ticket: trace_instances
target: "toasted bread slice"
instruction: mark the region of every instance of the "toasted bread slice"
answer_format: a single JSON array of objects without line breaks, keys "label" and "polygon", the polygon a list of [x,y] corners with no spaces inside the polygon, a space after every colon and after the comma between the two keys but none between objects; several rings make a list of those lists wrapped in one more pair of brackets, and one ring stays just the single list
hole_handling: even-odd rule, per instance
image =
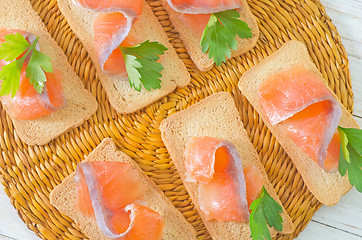
[{"label": "toasted bread slice", "polygon": [[[214,240],[218,239],[222,240],[229,239],[250,239],[250,230],[249,223],[233,222],[206,221],[205,214],[200,209],[198,201],[199,198],[198,183],[185,181],[184,151],[186,151],[186,145],[191,138],[206,136],[227,140],[234,144],[240,155],[243,166],[253,165],[259,168],[265,180],[264,187],[273,198],[281,205],[282,205],[271,184],[260,161],[257,153],[248,137],[233,99],[229,93],[221,92],[215,94],[188,108],[165,119],[160,125],[161,135],[163,140],[191,198],[204,222],[207,229]],[[293,223],[283,208],[282,219],[283,217],[283,229],[282,233],[286,234],[291,233],[294,229]],[[274,235],[278,232],[272,228],[271,234]]]},{"label": "toasted bread slice", "polygon": [[[322,203],[329,206],[337,203],[342,195],[349,191],[351,187],[347,175],[343,177],[338,172],[328,173],[318,166],[312,159],[289,138],[287,137],[278,124],[272,126],[267,119],[258,98],[259,86],[273,74],[294,64],[301,64],[309,71],[319,77],[321,81],[325,84],[335,98],[338,98],[328,87],[327,82],[323,79],[322,75],[311,60],[306,47],[301,42],[293,40],[286,43],[277,51],[248,71],[244,73],[239,83],[239,88],[262,118],[264,122],[290,157],[293,163],[301,175],[306,185],[316,198]],[[339,125],[343,127],[358,128],[357,124],[342,104],[342,114]]]},{"label": "toasted bread slice", "polygon": [[[182,20],[182,13],[177,12],[172,8],[168,5],[167,0],[161,0],[162,3],[168,14],[173,25],[178,33],[180,38],[183,42],[188,53],[198,69],[202,71],[206,71],[211,69],[214,64],[213,60],[209,58],[208,53],[202,53],[200,42],[201,42],[201,36],[197,36],[193,30]],[[231,58],[232,57],[238,56],[249,51],[255,46],[257,41],[259,37],[259,28],[255,17],[252,13],[248,4],[245,0],[241,0],[243,8],[238,11],[240,15],[240,19],[247,23],[249,27],[252,31],[252,38],[248,39],[243,39],[237,36],[237,50],[232,50]]]},{"label": "toasted bread slice", "polygon": [[41,50],[43,53],[50,57],[53,68],[58,69],[63,73],[63,86],[66,103],[65,107],[48,116],[43,117],[35,120],[16,120],[12,119],[16,132],[21,140],[30,145],[43,145],[67,131],[82,124],[87,119],[91,117],[97,110],[98,104],[92,94],[85,89],[82,82],[73,70],[69,64],[66,57],[61,49],[49,34],[40,18],[32,7],[29,1],[15,0],[0,0],[0,8],[2,12],[0,16],[0,28],[15,29],[19,29],[33,34],[40,37],[39,42]]},{"label": "toasted bread slice", "polygon": [[[167,240],[172,240],[176,239],[185,240],[196,239],[196,233],[191,224],[187,222],[183,215],[179,212],[165,195],[156,185],[153,181],[148,178],[145,174],[129,156],[122,152],[117,150],[113,140],[106,138],[86,157],[85,161],[108,161],[127,162],[132,164],[132,168],[136,169],[139,173],[142,179],[141,185],[145,186],[146,191],[145,191],[143,196],[149,207],[160,214],[164,219],[164,229],[162,239]],[[84,217],[82,214],[75,210],[75,205],[77,186],[74,177],[75,173],[73,173],[65,179],[64,179],[62,183],[54,188],[50,195],[50,201],[59,211],[73,219],[83,232],[91,239],[108,239],[99,229],[95,219]]]},{"label": "toasted bread slice", "polygon": [[98,60],[98,56],[94,44],[94,33],[93,26],[94,20],[100,13],[86,9],[74,4],[73,0],[58,0],[59,7],[74,32],[82,42],[89,54],[96,68],[100,80],[110,102],[113,108],[119,113],[131,113],[141,109],[165,96],[173,91],[178,87],[185,87],[190,81],[190,76],[185,66],[182,61],[177,55],[174,49],[170,43],[162,27],[148,5],[145,2],[142,14],[132,28],[131,34],[141,41],[156,41],[162,44],[168,48],[166,52],[161,58],[164,69],[161,73],[162,75],[162,81],[160,89],[148,91],[142,87],[142,90],[139,92],[131,88],[127,77],[112,77],[106,74],[102,71]]}]

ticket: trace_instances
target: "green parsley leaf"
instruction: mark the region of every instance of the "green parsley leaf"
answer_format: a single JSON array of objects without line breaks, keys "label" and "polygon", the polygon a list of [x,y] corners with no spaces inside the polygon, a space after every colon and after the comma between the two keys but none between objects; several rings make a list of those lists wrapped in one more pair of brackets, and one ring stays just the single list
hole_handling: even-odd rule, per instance
[{"label": "green parsley leaf", "polygon": [[340,176],[345,176],[346,172],[347,174],[348,166],[348,162],[346,160],[344,153],[342,141],[341,139],[340,149],[339,162],[338,168],[339,172],[342,175]]},{"label": "green parsley leaf", "polygon": [[250,216],[250,220],[251,238],[254,240],[271,240],[271,235],[268,226],[273,227],[280,232],[283,228],[282,224],[283,220],[280,214],[284,211],[281,206],[271,197],[263,186],[261,192],[260,197],[252,202],[250,206],[251,212]]},{"label": "green parsley leaf", "polygon": [[24,61],[14,61],[7,65],[3,66],[0,72],[0,80],[2,80],[2,83],[0,92],[0,96],[8,95],[10,92],[13,98],[20,87],[20,76],[21,72],[19,68],[21,69]]},{"label": "green parsley leaf", "polygon": [[33,51],[32,55],[29,61],[26,71],[26,77],[30,78],[29,80],[30,82],[38,93],[41,93],[45,85],[43,84],[47,81],[46,77],[45,72],[53,72],[52,66],[50,62],[50,57],[38,51]]},{"label": "green parsley leaf", "polygon": [[357,153],[354,148],[353,149],[350,145],[347,147],[350,154],[350,158],[351,162],[348,166],[348,177],[350,182],[352,186],[355,185],[356,189],[360,192],[362,192],[362,156]]},{"label": "green parsley leaf", "polygon": [[28,77],[30,82],[38,93],[42,93],[46,79],[45,72],[52,72],[53,70],[50,62],[50,58],[42,53],[35,49],[39,38],[38,36],[32,44],[29,44],[22,34],[17,33],[15,34],[10,34],[5,36],[5,41],[0,46],[0,59],[7,61],[12,61],[12,62],[2,67],[0,71],[0,79],[2,83],[0,92],[0,96],[11,94],[13,98],[20,87],[20,76],[25,60],[31,55],[26,69],[26,77]]},{"label": "green parsley leaf", "polygon": [[340,129],[344,132],[348,139],[348,143],[354,148],[359,155],[362,155],[362,131],[361,129],[351,128],[345,128],[339,127],[339,129]]},{"label": "green parsley leaf", "polygon": [[0,59],[2,59],[6,61],[12,61],[16,59],[30,47],[30,45],[26,40],[20,33],[15,33],[17,34],[11,34],[7,35],[4,37],[5,41],[1,44],[0,49]]},{"label": "green parsley leaf", "polygon": [[360,192],[362,192],[362,133],[362,129],[346,128],[338,127],[338,131],[340,135],[341,139],[340,153],[339,162],[339,172],[341,176],[345,176],[348,171],[348,177],[351,184],[353,186],[355,185],[356,189]]},{"label": "green parsley leaf", "polygon": [[168,49],[163,45],[157,42],[146,41],[142,43],[135,46],[129,47],[124,47],[120,46],[125,62],[125,64],[129,80],[130,86],[136,90],[141,91],[142,86],[149,91],[152,89],[157,89],[161,88],[161,82],[160,78],[162,77],[161,72],[164,69],[161,63],[157,62],[161,55]]},{"label": "green parsley leaf", "polygon": [[203,52],[205,53],[208,51],[209,59],[213,58],[213,61],[220,67],[221,63],[226,61],[226,57],[230,58],[231,54],[231,50],[237,50],[237,45],[236,34],[241,38],[251,38],[252,34],[251,30],[246,23],[239,19],[240,15],[237,10],[228,10],[220,12],[211,14],[209,21],[203,33],[201,40],[201,47]]}]

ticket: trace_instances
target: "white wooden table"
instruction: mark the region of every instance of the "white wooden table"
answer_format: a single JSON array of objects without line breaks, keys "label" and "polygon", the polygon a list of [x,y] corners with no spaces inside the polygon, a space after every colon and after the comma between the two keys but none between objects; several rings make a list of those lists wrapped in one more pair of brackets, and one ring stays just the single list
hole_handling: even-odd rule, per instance
[{"label": "white wooden table", "polygon": [[[355,118],[360,126],[362,126],[362,0],[321,0],[333,22],[336,26],[342,38],[342,41],[347,51],[350,63],[350,68],[354,93],[354,112]],[[330,207],[322,206],[320,210],[315,214],[312,220],[307,227],[298,238],[300,240],[318,240],[322,239],[335,240],[362,240],[362,195],[354,189],[344,196],[336,206]],[[2,188],[0,188],[0,239],[35,240],[39,239],[33,232],[28,229],[18,216],[16,212]]]}]

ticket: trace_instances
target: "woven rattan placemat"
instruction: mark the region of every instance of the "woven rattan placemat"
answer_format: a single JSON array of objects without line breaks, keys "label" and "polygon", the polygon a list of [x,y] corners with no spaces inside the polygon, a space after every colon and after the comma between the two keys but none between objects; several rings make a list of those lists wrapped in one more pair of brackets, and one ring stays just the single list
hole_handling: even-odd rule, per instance
[{"label": "woven rattan placemat", "polygon": [[306,226],[315,212],[321,205],[309,191],[287,155],[260,119],[258,115],[236,87],[238,80],[244,72],[280,47],[282,43],[290,39],[296,39],[305,43],[314,62],[344,105],[351,111],[353,106],[351,84],[347,56],[336,29],[327,15],[324,8],[318,0],[247,0],[253,13],[257,18],[261,33],[257,46],[248,53],[230,60],[221,66],[204,73],[197,72],[182,43],[170,22],[167,14],[158,0],[148,0],[155,14],[159,19],[171,42],[190,71],[192,78],[190,85],[183,89],[178,89],[173,93],[143,110],[132,115],[119,115],[111,108],[97,76],[93,65],[81,43],[75,36],[58,8],[56,0],[31,0],[33,6],[46,25],[50,33],[65,52],[70,63],[100,104],[96,114],[81,126],[43,146],[28,146],[19,139],[9,118],[1,107],[0,142],[1,151],[0,160],[1,181],[12,203],[27,226],[39,236],[45,239],[83,239],[84,235],[69,218],[59,213],[49,202],[49,192],[75,169],[76,165],[106,137],[112,137],[116,142],[118,147],[138,162],[140,166],[159,186],[197,230],[199,239],[206,239],[210,238],[185,189],[162,141],[158,127],[161,121],[169,115],[186,108],[215,92],[222,91],[231,92],[234,96],[247,131],[285,208],[296,225],[295,232],[289,236],[277,236],[277,240],[295,238]]}]

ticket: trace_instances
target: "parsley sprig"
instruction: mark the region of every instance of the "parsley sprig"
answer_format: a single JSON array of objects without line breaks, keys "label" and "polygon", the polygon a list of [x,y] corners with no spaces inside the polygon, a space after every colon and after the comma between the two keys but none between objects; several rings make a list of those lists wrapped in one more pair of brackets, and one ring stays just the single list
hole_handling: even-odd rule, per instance
[{"label": "parsley sprig", "polygon": [[360,192],[362,192],[362,130],[353,128],[346,128],[338,127],[338,131],[341,139],[340,149],[339,164],[339,173],[343,176],[345,176],[348,169],[348,177],[350,182],[352,186],[355,185],[356,189]]},{"label": "parsley sprig", "polygon": [[226,57],[231,58],[231,50],[237,50],[237,45],[236,34],[241,38],[251,38],[252,34],[251,30],[245,22],[239,19],[240,15],[237,10],[228,10],[211,14],[209,21],[203,33],[201,40],[201,46],[204,53],[208,52],[209,58],[213,58],[213,61],[220,67],[221,63],[226,61]]},{"label": "parsley sprig", "polygon": [[281,206],[271,197],[263,186],[261,192],[260,197],[252,202],[250,206],[251,212],[250,216],[250,220],[251,238],[254,240],[271,240],[271,235],[268,227],[274,227],[277,231],[282,231],[283,227],[282,223],[283,220],[280,214],[283,210]]},{"label": "parsley sprig", "polygon": [[161,88],[161,82],[160,78],[162,77],[161,72],[164,69],[161,63],[157,62],[160,56],[168,49],[163,45],[157,42],[146,41],[142,43],[135,46],[129,47],[118,47],[121,49],[125,63],[130,85],[132,87],[137,91],[141,91],[142,85],[148,90]]},{"label": "parsley sprig", "polygon": [[20,76],[25,60],[31,55],[26,69],[26,76],[37,92],[42,93],[46,79],[45,72],[53,72],[52,66],[50,62],[50,58],[36,49],[39,38],[38,36],[33,43],[29,44],[25,37],[19,33],[6,35],[4,38],[6,40],[0,46],[0,58],[11,63],[3,66],[0,72],[0,79],[2,83],[0,92],[0,96],[11,94],[13,98],[20,87]]}]

